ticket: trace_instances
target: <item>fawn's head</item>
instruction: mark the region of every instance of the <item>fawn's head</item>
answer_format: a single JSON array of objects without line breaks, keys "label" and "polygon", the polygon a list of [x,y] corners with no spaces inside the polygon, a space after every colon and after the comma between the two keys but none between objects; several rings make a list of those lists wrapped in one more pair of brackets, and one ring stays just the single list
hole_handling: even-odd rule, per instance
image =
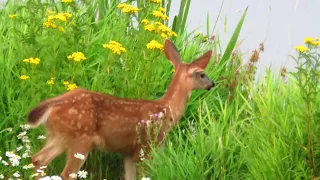
[{"label": "fawn's head", "polygon": [[181,82],[183,82],[184,86],[191,90],[203,89],[210,90],[213,86],[214,88],[215,84],[204,72],[204,70],[208,64],[212,55],[212,50],[209,51],[200,57],[196,59],[192,62],[190,63],[186,63],[182,62],[180,55],[177,49],[173,43],[172,43],[167,39],[165,40],[164,51],[166,56],[169,61],[173,64],[176,78]]}]

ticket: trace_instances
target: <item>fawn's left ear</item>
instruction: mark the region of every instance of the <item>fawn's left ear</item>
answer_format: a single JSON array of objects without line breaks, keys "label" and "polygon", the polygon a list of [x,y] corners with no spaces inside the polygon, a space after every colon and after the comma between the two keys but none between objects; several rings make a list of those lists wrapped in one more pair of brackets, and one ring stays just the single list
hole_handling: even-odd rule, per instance
[{"label": "fawn's left ear", "polygon": [[181,58],[179,53],[176,47],[170,40],[166,39],[165,42],[164,48],[164,52],[168,60],[173,64],[174,68],[174,69],[178,69],[177,68],[181,63]]},{"label": "fawn's left ear", "polygon": [[211,50],[209,51],[200,57],[195,60],[189,65],[188,69],[188,73],[193,73],[195,71],[203,71],[206,67],[208,64],[213,53],[213,51]]}]

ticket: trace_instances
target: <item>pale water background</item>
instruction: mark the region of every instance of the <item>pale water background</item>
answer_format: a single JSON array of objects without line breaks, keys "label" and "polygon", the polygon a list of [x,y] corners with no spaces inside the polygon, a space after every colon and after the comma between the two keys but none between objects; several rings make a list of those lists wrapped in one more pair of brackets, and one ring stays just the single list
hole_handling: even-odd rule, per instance
[{"label": "pale water background", "polygon": [[[257,49],[262,41],[265,43],[265,50],[260,56],[258,73],[265,72],[265,69],[271,66],[271,69],[277,71],[283,66],[290,70],[295,70],[295,61],[288,55],[295,55],[294,46],[304,44],[304,38],[308,36],[313,37],[320,37],[320,23],[319,19],[320,9],[320,0],[223,0],[192,0],[190,7],[190,14],[188,18],[188,31],[191,31],[202,26],[199,32],[206,33],[206,25],[207,13],[209,13],[211,28],[211,32],[217,19],[221,5],[224,1],[218,23],[213,33],[218,34],[224,48],[230,39],[234,30],[246,7],[248,6],[248,10],[244,24],[240,34],[239,40],[244,40],[240,48],[247,58],[251,55],[252,50]],[[171,17],[179,11],[180,0],[173,0]],[[224,26],[226,19],[226,29]]]},{"label": "pale water background", "polygon": [[[246,7],[248,7],[247,15],[238,41],[244,40],[240,49],[243,54],[246,61],[253,50],[258,48],[260,43],[264,41],[265,51],[260,54],[260,59],[258,63],[258,74],[265,72],[266,68],[271,67],[272,70],[277,71],[283,66],[291,71],[295,69],[295,61],[289,56],[295,54],[294,46],[299,45],[303,45],[303,39],[308,36],[313,37],[320,37],[320,25],[319,18],[320,11],[320,0],[191,0],[189,16],[187,20],[188,30],[190,32],[198,28],[198,32],[206,33],[206,28],[207,14],[209,14],[210,20],[210,32],[212,32],[214,24],[217,22],[216,28],[213,33],[219,36],[221,42],[224,49],[231,37],[234,30]],[[173,16],[178,14],[181,0],[173,0],[171,8],[169,24],[171,24]],[[217,18],[222,4],[223,3],[220,16],[217,20]],[[0,0],[2,3],[7,0]]]}]

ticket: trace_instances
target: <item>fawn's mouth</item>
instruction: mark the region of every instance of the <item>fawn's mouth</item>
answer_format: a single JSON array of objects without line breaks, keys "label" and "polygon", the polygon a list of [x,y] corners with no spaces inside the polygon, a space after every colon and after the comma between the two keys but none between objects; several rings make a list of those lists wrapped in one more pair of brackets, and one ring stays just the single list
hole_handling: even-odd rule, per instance
[{"label": "fawn's mouth", "polygon": [[212,84],[208,85],[209,86],[205,89],[210,90],[215,86],[215,84],[212,80]]}]

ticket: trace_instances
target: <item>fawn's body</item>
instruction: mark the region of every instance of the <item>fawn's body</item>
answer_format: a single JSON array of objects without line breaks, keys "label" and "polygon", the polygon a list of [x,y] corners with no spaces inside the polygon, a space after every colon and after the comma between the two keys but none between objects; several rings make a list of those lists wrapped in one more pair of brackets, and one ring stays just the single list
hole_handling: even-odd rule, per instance
[{"label": "fawn's body", "polygon": [[[67,164],[60,176],[64,179],[70,179],[69,174],[77,172],[85,161],[74,158],[74,154],[80,153],[87,157],[88,153],[95,148],[102,149],[107,151],[120,153],[125,156],[124,164],[126,180],[131,180],[135,179],[136,169],[135,163],[140,161],[142,145],[146,151],[144,155],[148,155],[148,144],[151,140],[155,140],[159,144],[164,140],[166,135],[171,129],[181,118],[192,90],[197,89],[209,89],[215,85],[203,72],[210,59],[212,52],[207,53],[189,65],[181,62],[179,54],[174,46],[170,41],[166,40],[165,47],[165,52],[167,57],[174,66],[176,72],[170,85],[164,96],[158,100],[142,100],[126,99],[91,91],[79,88],[43,102],[37,107],[30,112],[28,121],[31,125],[36,126],[45,122],[48,133],[48,141],[45,147],[37,154],[33,158],[33,162],[36,170],[41,166],[48,165],[50,161],[63,152],[67,150],[68,156]],[[153,127],[152,124],[157,124],[157,132],[148,137],[146,132]]]}]

